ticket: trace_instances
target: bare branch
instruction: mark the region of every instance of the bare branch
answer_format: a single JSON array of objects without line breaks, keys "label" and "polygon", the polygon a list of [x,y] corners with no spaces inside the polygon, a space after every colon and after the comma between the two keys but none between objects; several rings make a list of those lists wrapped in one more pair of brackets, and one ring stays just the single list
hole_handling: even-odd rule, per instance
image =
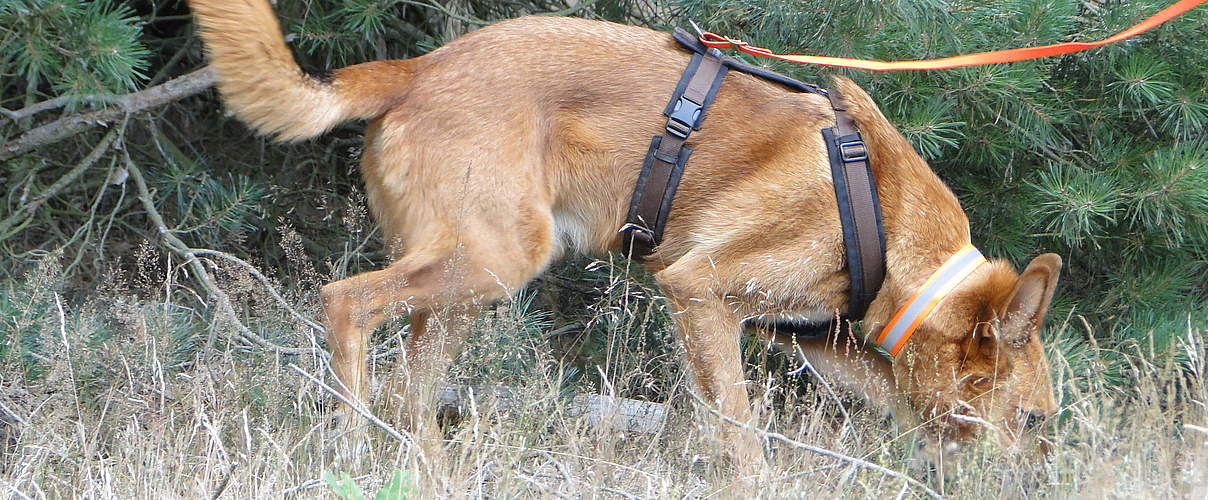
[{"label": "bare branch", "polygon": [[[139,198],[148,216],[155,226],[163,244],[171,251],[181,257],[198,278],[210,297],[216,300],[219,314],[234,324],[241,337],[261,348],[283,355],[313,355],[325,358],[329,355],[318,347],[304,348],[293,348],[276,345],[253,332],[240,322],[228,295],[215,283],[197,255],[196,250],[190,247],[181,240],[169,229],[156,208],[140,168],[125,154],[125,161],[128,172],[135,183]],[[208,339],[206,347],[211,347],[215,339],[213,335]]]},{"label": "bare branch", "polygon": [[211,87],[214,81],[213,73],[206,67],[156,86],[125,95],[114,100],[116,107],[83,114],[71,115],[33,129],[0,147],[0,161],[5,161],[42,146],[54,143],[95,126],[104,126],[128,114],[134,114],[200,93]]},{"label": "bare branch", "polygon": [[221,251],[208,249],[192,249],[193,255],[210,255],[217,256],[235,263],[241,266],[250,274],[263,284],[273,298],[295,318],[320,333],[326,333],[325,329],[321,326],[307,318],[295,310],[277,291],[271,284],[266,276],[265,276],[253,266],[247,262],[237,257]]},{"label": "bare branch", "polygon": [[66,174],[44,191],[25,204],[16,209],[13,214],[0,222],[0,239],[5,239],[10,228],[19,223],[48,199],[70,185],[106,153],[117,135],[116,129],[107,133],[86,157]]},{"label": "bare branch", "polygon": [[0,112],[7,116],[11,121],[17,121],[29,116],[42,112],[60,108],[72,102],[88,102],[111,103],[120,101],[121,96],[101,95],[64,95],[47,100],[42,101],[18,110],[0,109]]},{"label": "bare branch", "polygon": [[345,396],[340,392],[329,386],[315,376],[310,374],[299,367],[291,363],[288,367],[332,395],[376,426],[383,430],[393,438],[402,443],[408,443],[412,442],[391,426],[374,415],[359,401],[356,401]]}]

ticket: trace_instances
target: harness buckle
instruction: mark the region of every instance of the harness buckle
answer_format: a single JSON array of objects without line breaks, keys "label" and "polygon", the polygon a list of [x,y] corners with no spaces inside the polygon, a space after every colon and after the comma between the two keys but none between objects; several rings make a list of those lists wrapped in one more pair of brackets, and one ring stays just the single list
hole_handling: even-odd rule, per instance
[{"label": "harness buckle", "polygon": [[642,225],[636,223],[628,222],[618,230],[618,233],[626,233],[635,230],[641,233],[649,234],[653,234],[652,230]]},{"label": "harness buckle", "polygon": [[843,163],[850,163],[860,161],[864,161],[868,159],[866,144],[861,140],[853,140],[840,143],[839,150]]},{"label": "harness buckle", "polygon": [[666,126],[666,131],[670,134],[681,139],[686,139],[692,130],[700,116],[702,105],[697,103],[686,97],[681,96],[675,105],[668,119]]},{"label": "harness buckle", "polygon": [[622,240],[622,253],[626,256],[640,260],[645,256],[651,253],[658,243],[652,230],[640,224],[629,222],[620,228],[617,232],[623,235]]}]

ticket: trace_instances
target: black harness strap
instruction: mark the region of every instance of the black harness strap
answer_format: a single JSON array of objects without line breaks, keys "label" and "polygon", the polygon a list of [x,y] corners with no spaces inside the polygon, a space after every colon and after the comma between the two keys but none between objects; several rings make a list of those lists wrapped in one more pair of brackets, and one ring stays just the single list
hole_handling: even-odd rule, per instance
[{"label": "black harness strap", "polygon": [[[767,69],[749,65],[727,56],[722,56],[723,65],[730,69],[755,76],[784,86],[796,91],[826,95],[827,91],[813,84],[805,83]],[[674,38],[682,45],[699,54],[703,54],[716,49],[712,49],[702,45],[697,37],[678,27],[673,34]]]},{"label": "black harness strap", "polygon": [[714,48],[702,53],[694,54],[664,112],[668,117],[662,134],[653,137],[633,192],[626,223],[621,229],[623,254],[639,261],[650,255],[661,241],[663,232],[679,180],[692,149],[684,144],[692,132],[699,129],[707,109],[713,100],[728,68],[722,64],[723,55]]}]

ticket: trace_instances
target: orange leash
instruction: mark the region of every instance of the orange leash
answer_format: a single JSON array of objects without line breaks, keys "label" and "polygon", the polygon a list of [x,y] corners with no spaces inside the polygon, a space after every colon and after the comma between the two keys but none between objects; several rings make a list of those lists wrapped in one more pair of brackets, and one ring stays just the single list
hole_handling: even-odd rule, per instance
[{"label": "orange leash", "polygon": [[711,48],[724,49],[733,48],[749,54],[801,63],[881,71],[898,70],[929,70],[1012,62],[1077,52],[1123,40],[1144,32],[1173,18],[1205,2],[1207,0],[1181,0],[1136,25],[1109,38],[1092,42],[1068,42],[1035,47],[1029,47],[977,53],[937,59],[893,62],[809,55],[783,55],[774,53],[765,48],[753,46],[742,41],[707,32],[701,34],[700,39],[703,44]]}]

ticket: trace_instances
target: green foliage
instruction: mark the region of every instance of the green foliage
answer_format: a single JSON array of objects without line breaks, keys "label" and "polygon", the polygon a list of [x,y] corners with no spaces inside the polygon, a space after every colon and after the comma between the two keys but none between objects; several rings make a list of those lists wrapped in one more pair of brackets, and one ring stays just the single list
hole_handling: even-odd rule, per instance
[{"label": "green foliage", "polygon": [[258,203],[266,194],[266,190],[244,175],[229,174],[222,178],[215,178],[213,173],[203,170],[198,163],[183,164],[166,163],[155,179],[161,199],[177,222],[178,232],[182,234],[197,233],[202,241],[221,241],[256,229],[253,218],[258,211]]},{"label": "green foliage", "polygon": [[104,94],[115,94],[134,89],[138,82],[146,79],[149,53],[141,38],[142,34],[137,18],[128,6],[104,0],[92,2],[73,0],[3,0],[0,7],[0,73],[19,76],[25,80],[29,98],[44,94],[39,89],[40,84],[49,83],[54,95],[82,97]]},{"label": "green foliage", "polygon": [[545,350],[538,340],[550,328],[549,313],[533,308],[533,294],[521,292],[483,316],[474,329],[484,334],[475,336],[480,342],[471,341],[466,348],[466,356],[480,361],[470,365],[458,367],[459,375],[467,377],[471,380],[488,380],[495,384],[513,385],[535,373],[543,373],[544,367],[539,361],[545,354]]},{"label": "green foliage", "polygon": [[[391,478],[374,496],[374,500],[403,500],[414,497],[418,491],[411,473],[397,469],[392,472]],[[324,480],[336,495],[345,500],[364,500],[368,498],[352,477],[346,472],[340,472],[338,477],[329,471],[324,471],[323,476]]]},{"label": "green foliage", "polygon": [[62,282],[61,278],[62,268],[56,254],[41,260],[23,276],[24,286],[9,281],[0,291],[0,363],[16,367],[27,376],[42,375],[45,371],[45,367],[36,362],[44,358],[45,343],[54,338],[56,295],[61,289]]}]

